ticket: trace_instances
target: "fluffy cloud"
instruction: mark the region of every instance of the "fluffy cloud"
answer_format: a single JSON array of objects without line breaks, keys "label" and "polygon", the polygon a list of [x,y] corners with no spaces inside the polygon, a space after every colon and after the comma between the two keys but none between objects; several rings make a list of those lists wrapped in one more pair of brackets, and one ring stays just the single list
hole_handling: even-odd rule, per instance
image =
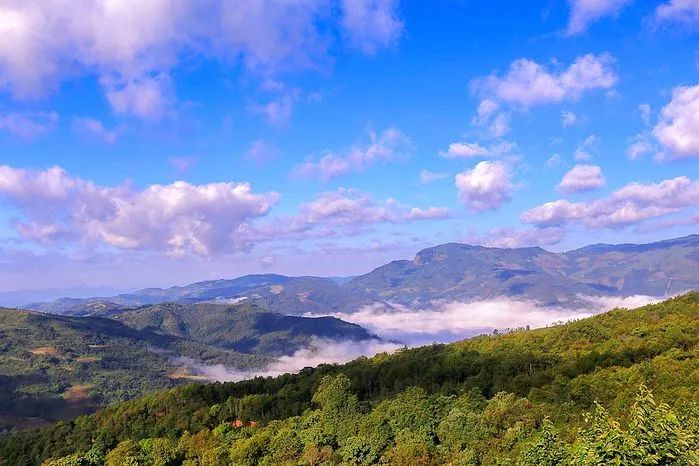
[{"label": "fluffy cloud", "polygon": [[409,138],[397,128],[390,128],[379,134],[370,133],[370,144],[353,146],[348,152],[338,154],[331,152],[327,153],[315,161],[307,161],[299,165],[294,169],[293,174],[300,177],[318,178],[324,180],[328,180],[352,172],[359,172],[378,162],[385,162],[409,156],[412,150],[412,145]]},{"label": "fluffy cloud", "polygon": [[34,139],[53,129],[57,124],[59,117],[57,113],[53,112],[17,112],[11,113],[0,114],[0,130],[9,132],[23,140],[29,141]]},{"label": "fluffy cloud", "polygon": [[526,108],[534,105],[576,100],[585,92],[600,89],[610,89],[617,83],[617,77],[612,67],[614,60],[609,54],[598,55],[588,54],[576,58],[570,66],[558,72],[548,70],[542,65],[526,58],[518,59],[512,63],[506,75],[502,76],[492,75],[474,80],[471,87],[477,92],[488,94],[493,99],[521,106]]},{"label": "fluffy cloud", "polygon": [[589,202],[574,203],[567,200],[552,201],[524,212],[520,219],[525,223],[545,227],[579,223],[591,228],[619,228],[638,223],[646,220],[679,212],[687,208],[699,205],[699,183],[686,177],[677,177],[656,183],[647,184],[631,183],[614,192],[608,197]]},{"label": "fluffy cloud", "polygon": [[573,193],[593,190],[602,187],[606,185],[606,180],[599,166],[589,165],[577,165],[564,175],[557,187],[561,192],[568,193]]},{"label": "fluffy cloud", "polygon": [[694,86],[680,87],[674,89],[671,101],[661,110],[659,122],[653,129],[653,134],[666,151],[661,157],[665,159],[678,159],[699,157],[699,85]]},{"label": "fluffy cloud", "polygon": [[[402,24],[397,18],[397,2],[393,0],[287,0],[252,0],[243,2],[179,0],[125,1],[95,0],[77,0],[68,4],[63,0],[7,0],[0,7],[0,88],[8,91],[18,98],[36,97],[59,86],[62,81],[82,75],[97,76],[114,112],[155,120],[161,118],[171,110],[173,102],[170,80],[171,71],[181,64],[205,53],[207,57],[228,62],[239,61],[251,72],[264,77],[281,71],[319,68],[326,60],[329,48],[340,31],[351,45],[369,54],[396,42],[402,30]],[[339,8],[343,11],[339,18],[332,12]]]},{"label": "fluffy cloud", "polygon": [[694,26],[699,24],[699,3],[695,0],[670,0],[670,1],[659,6],[657,8],[655,12],[655,18],[658,23],[677,23],[684,24],[688,26]]},{"label": "fluffy cloud", "polygon": [[342,9],[343,15],[341,23],[350,45],[368,54],[374,54],[378,49],[396,44],[403,30],[403,23],[398,17],[398,0],[342,0]]},{"label": "fluffy cloud", "polygon": [[377,202],[371,195],[354,189],[338,188],[337,190],[320,194],[314,200],[299,207],[299,213],[295,220],[307,224],[339,224],[351,225],[386,222],[393,223],[412,220],[439,218],[446,218],[450,213],[446,208],[432,207],[425,209],[406,206],[390,198],[381,203]]},{"label": "fluffy cloud", "polygon": [[170,111],[172,99],[169,90],[171,86],[169,77],[160,73],[157,77],[145,77],[128,81],[124,83],[116,83],[112,80],[104,80],[107,98],[114,112],[123,115],[133,115],[145,120],[158,121]]},{"label": "fluffy cloud", "polygon": [[605,17],[617,15],[621,10],[630,4],[634,0],[569,0],[571,7],[571,12],[568,24],[567,31],[567,35],[576,35],[585,31],[591,23],[595,22]]},{"label": "fluffy cloud", "polygon": [[459,142],[451,143],[446,151],[439,153],[442,157],[454,159],[459,158],[495,157],[511,154],[517,150],[516,144],[505,141],[501,141],[485,147],[476,142],[471,143],[467,142]]},{"label": "fluffy cloud", "polygon": [[455,180],[459,198],[466,206],[475,211],[481,211],[497,209],[504,202],[510,200],[514,189],[509,168],[505,163],[497,161],[484,161],[477,164],[473,169],[465,171],[456,175]]},{"label": "fluffy cloud", "polygon": [[15,227],[27,240],[47,242],[70,237],[77,240],[92,241],[120,249],[161,251],[178,255],[189,253],[209,255],[245,249],[252,244],[250,221],[266,214],[279,197],[276,193],[255,194],[248,183],[213,183],[195,186],[181,180],[169,185],[152,185],[139,192],[127,186],[101,186],[70,175],[58,166],[42,171],[32,171],[0,166],[0,193],[19,208],[21,216]]}]

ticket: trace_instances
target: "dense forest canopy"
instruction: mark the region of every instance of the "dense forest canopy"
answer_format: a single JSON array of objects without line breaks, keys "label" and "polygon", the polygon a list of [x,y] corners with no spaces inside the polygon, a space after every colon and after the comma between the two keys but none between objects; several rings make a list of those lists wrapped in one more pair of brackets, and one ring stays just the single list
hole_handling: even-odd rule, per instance
[{"label": "dense forest canopy", "polygon": [[[639,464],[638,455],[656,458],[652,464],[694,464],[698,421],[696,404],[699,400],[699,361],[696,344],[699,337],[699,294],[691,293],[662,303],[632,310],[618,309],[587,319],[545,329],[516,331],[505,335],[483,336],[448,345],[435,345],[359,359],[344,365],[324,365],[293,375],[222,384],[191,385],[157,393],[101,410],[97,414],[16,435],[1,443],[0,454],[11,464],[39,464],[48,458],[66,457],[48,464],[178,464],[367,464],[381,462],[393,464],[504,464],[508,461],[529,464],[608,464]],[[230,424],[236,420],[256,422],[256,427],[235,428]],[[173,456],[168,460],[158,457],[164,451]],[[606,458],[615,451],[628,456]]]}]

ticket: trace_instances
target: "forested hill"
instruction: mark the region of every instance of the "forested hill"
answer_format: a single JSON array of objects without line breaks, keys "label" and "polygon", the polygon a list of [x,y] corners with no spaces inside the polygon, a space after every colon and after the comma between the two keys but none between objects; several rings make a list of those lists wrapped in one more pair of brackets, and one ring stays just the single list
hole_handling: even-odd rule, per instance
[{"label": "forested hill", "polygon": [[[347,341],[372,340],[377,338],[361,327],[332,317],[307,318],[276,314],[247,303],[232,305],[167,303],[140,308],[102,307],[93,311],[113,318],[56,316],[35,312],[0,308],[0,387],[4,395],[0,401],[0,435],[6,431],[73,417],[94,411],[98,407],[195,380],[206,380],[197,369],[201,366],[223,365],[232,370],[261,370],[281,356],[290,355],[303,348],[312,348],[316,341]],[[192,364],[184,364],[185,357]]]},{"label": "forested hill", "polygon": [[211,364],[225,364],[229,366],[249,369],[262,367],[272,360],[264,355],[245,354],[182,338],[134,329],[113,320],[94,317],[83,318],[47,315],[33,312],[0,308],[0,430],[71,418],[89,412],[103,405],[125,400],[156,390],[175,386],[192,379],[187,373],[171,362],[172,356],[185,356]]},{"label": "forested hill", "polygon": [[319,338],[337,340],[365,340],[377,338],[358,325],[332,317],[318,317],[314,318],[283,315],[267,311],[255,305],[244,303],[233,305],[223,305],[207,303],[188,304],[176,303],[165,303],[123,311],[112,311],[114,318],[133,328],[179,337],[245,353],[260,354],[274,356],[291,355],[296,351],[312,344],[313,339]]},{"label": "forested hill", "polygon": [[[73,458],[47,464],[155,464],[166,456],[170,464],[416,464],[572,464],[630,464],[697,464],[699,418],[695,403],[699,402],[699,294],[693,293],[661,303],[632,310],[618,309],[588,319],[539,330],[520,330],[506,335],[484,336],[448,345],[435,345],[359,359],[344,365],[325,365],[293,375],[225,384],[193,385],[162,392],[104,409],[97,414],[10,437],[0,445],[0,454],[10,464],[38,464],[46,458],[76,454]],[[230,425],[235,419],[257,421],[256,427],[237,428]],[[592,412],[588,423],[583,423],[584,412]],[[649,458],[655,463],[641,463]]]}]

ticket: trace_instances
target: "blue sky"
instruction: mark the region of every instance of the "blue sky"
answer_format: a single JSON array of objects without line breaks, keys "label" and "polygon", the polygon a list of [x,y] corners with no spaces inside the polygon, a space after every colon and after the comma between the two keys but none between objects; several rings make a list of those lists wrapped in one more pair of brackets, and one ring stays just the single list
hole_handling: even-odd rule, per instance
[{"label": "blue sky", "polygon": [[699,88],[696,34],[699,23],[698,1],[569,0],[531,2],[489,1],[303,0],[238,2],[170,0],[79,0],[66,9],[63,0],[8,1],[0,9],[0,134],[0,290],[87,286],[135,287],[172,284],[258,272],[294,274],[343,275],[361,273],[392,259],[410,257],[422,247],[453,241],[508,247],[538,245],[553,250],[566,250],[594,242],[644,242],[693,233],[699,221]]}]

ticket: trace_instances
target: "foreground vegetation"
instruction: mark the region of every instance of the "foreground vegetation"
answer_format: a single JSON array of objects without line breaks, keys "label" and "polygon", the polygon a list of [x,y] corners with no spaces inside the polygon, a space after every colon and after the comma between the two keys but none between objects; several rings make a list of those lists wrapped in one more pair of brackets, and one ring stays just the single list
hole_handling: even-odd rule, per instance
[{"label": "foreground vegetation", "polygon": [[[570,464],[698,464],[699,403],[699,294],[693,293],[663,303],[630,310],[619,309],[591,318],[551,328],[476,338],[449,345],[435,345],[356,361],[342,366],[327,365],[292,375],[228,384],[192,385],[158,393],[107,408],[95,414],[14,436],[0,444],[0,455],[10,464],[38,464],[52,457],[50,465],[137,464],[151,465],[300,464]],[[235,428],[230,423],[237,419],[258,421],[258,427]]]}]

